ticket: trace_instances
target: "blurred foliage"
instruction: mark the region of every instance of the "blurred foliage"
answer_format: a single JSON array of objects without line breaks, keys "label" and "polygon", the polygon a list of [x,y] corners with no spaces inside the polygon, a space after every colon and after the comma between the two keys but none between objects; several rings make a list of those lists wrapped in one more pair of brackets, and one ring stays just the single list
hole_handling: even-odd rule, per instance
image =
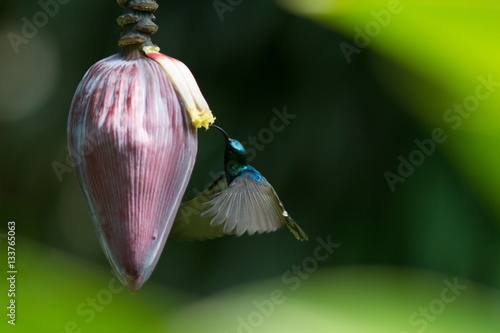
[{"label": "blurred foliage", "polygon": [[[500,94],[497,90],[500,86],[500,66],[496,55],[500,46],[495,38],[500,32],[500,26],[497,22],[500,4],[493,0],[483,0],[472,3],[467,1],[383,1],[335,1],[315,0],[311,1],[281,0],[285,7],[314,18],[326,25],[353,36],[353,40],[348,42],[356,51],[351,48],[344,52],[350,60],[355,61],[366,46],[374,50],[391,63],[374,64],[381,83],[410,111],[430,128],[444,128],[451,139],[443,145],[447,155],[484,197],[496,214],[500,215],[500,207],[497,203],[500,193],[500,156],[497,151],[500,140]],[[461,113],[456,110],[455,105],[463,105]],[[339,45],[341,50],[346,48]]]},{"label": "blurred foliage", "polygon": [[[18,262],[17,269],[16,294],[17,316],[15,329],[22,332],[107,332],[115,325],[125,331],[161,332],[177,307],[185,301],[186,297],[157,285],[153,284],[152,288],[139,294],[132,296],[111,273],[111,269],[64,253],[56,249],[21,237],[17,237],[17,254]],[[7,286],[2,279],[1,290],[8,290]],[[2,322],[2,331],[5,332],[4,327],[10,328],[6,322]]]},{"label": "blurred foliage", "polygon": [[[67,165],[66,120],[73,93],[86,70],[96,61],[119,51],[117,41],[120,31],[114,19],[122,13],[115,1],[87,0],[59,4],[58,11],[27,38],[21,29],[44,10],[38,2],[0,1],[0,156],[0,234],[5,232],[7,220],[16,220],[18,239],[18,325],[32,331],[48,332],[117,330],[163,332],[238,331],[238,317],[246,318],[276,290],[283,290],[286,301],[279,303],[269,317],[263,312],[261,325],[240,328],[240,332],[416,332],[492,332],[499,327],[500,226],[500,168],[499,93],[497,87],[458,123],[443,117],[448,111],[477,95],[478,77],[500,79],[498,54],[499,8],[498,1],[360,1],[298,0],[225,2],[231,9],[218,14],[213,1],[161,1],[156,16],[160,29],[153,39],[163,51],[189,65],[217,118],[217,123],[257,153],[252,163],[272,182],[289,212],[310,236],[310,242],[298,243],[287,230],[261,236],[233,237],[198,243],[183,243],[170,238],[151,280],[135,295],[119,291],[88,324],[77,308],[90,297],[105,299],[113,276],[97,242],[83,198],[71,171],[56,175],[53,164]],[[219,133],[200,131],[197,164],[185,197],[190,199],[222,169],[222,148]],[[442,128],[448,137],[402,182],[395,183],[393,193],[383,173],[398,173],[399,155],[406,159],[419,148],[414,141],[429,139],[435,128]],[[342,244],[292,291],[282,277],[296,265],[304,267],[318,247],[317,237]],[[442,298],[443,281],[457,278],[468,288],[427,323],[426,328],[409,320],[412,314]],[[261,133],[283,109],[295,117],[269,139]],[[27,41],[14,47],[9,39],[13,32]],[[0,301],[6,305],[6,280],[2,280]],[[358,48],[347,59],[345,45]],[[370,35],[364,44],[358,30]],[[0,238],[1,254],[5,248],[4,238]]]},{"label": "blurred foliage", "polygon": [[[354,332],[404,332],[401,330],[435,332],[497,332],[500,306],[500,292],[477,284],[465,279],[412,269],[369,266],[348,266],[308,273],[303,269],[299,275],[290,266],[281,277],[239,286],[198,301],[189,296],[151,282],[136,295],[132,295],[110,274],[111,270],[19,236],[18,293],[16,297],[18,316],[15,329],[24,332],[107,332],[114,330],[129,332],[297,332]],[[311,267],[303,261],[302,267]],[[1,289],[7,289],[2,280]]]}]

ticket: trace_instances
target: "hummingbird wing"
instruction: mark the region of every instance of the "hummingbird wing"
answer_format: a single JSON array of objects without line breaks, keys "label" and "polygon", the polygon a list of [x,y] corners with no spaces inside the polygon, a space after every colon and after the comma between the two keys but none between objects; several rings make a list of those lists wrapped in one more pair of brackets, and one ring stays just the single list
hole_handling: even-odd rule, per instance
[{"label": "hummingbird wing", "polygon": [[218,193],[227,189],[227,183],[225,175],[221,174],[205,191],[200,193],[193,199],[189,201],[181,203],[172,227],[171,233],[177,238],[184,240],[196,241],[210,239],[223,236],[227,234],[223,230],[223,226],[210,226],[211,217],[203,216],[201,215],[210,208],[210,207],[205,204],[215,198]]},{"label": "hummingbird wing", "polygon": [[285,225],[286,225],[298,240],[307,240],[308,238],[304,232],[288,214],[275,191],[269,182],[260,175],[256,178],[252,173],[248,172],[235,178],[230,184],[228,188],[223,190],[215,195],[216,196],[205,204],[212,207],[202,213],[202,217],[214,216],[210,223],[212,227],[223,227],[222,231],[227,234],[235,234],[239,237],[246,232],[250,235],[257,233],[272,232]]}]

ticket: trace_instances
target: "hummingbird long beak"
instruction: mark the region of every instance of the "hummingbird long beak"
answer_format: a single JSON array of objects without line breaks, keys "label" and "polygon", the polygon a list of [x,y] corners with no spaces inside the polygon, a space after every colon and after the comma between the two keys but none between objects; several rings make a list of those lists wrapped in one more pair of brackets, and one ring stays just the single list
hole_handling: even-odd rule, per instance
[{"label": "hummingbird long beak", "polygon": [[216,125],[210,125],[210,127],[213,127],[219,130],[225,137],[228,142],[230,139],[229,135],[220,127]]}]

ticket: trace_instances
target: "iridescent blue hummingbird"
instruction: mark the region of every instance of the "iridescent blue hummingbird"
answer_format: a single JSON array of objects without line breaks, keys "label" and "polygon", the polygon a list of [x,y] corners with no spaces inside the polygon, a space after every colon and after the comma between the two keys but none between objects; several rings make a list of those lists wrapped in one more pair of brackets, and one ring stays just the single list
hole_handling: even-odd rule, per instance
[{"label": "iridescent blue hummingbird", "polygon": [[199,194],[192,200],[181,204],[174,223],[172,231],[178,238],[190,240],[199,240],[210,239],[226,235],[233,234],[240,236],[246,233],[250,235],[257,233],[272,232],[286,225],[298,240],[309,240],[304,232],[286,211],[277,194],[269,182],[263,177],[261,173],[247,163],[246,150],[240,142],[229,137],[227,133],[220,127],[213,125],[211,127],[217,128],[224,136],[226,141],[225,158],[225,171],[203,192]]}]

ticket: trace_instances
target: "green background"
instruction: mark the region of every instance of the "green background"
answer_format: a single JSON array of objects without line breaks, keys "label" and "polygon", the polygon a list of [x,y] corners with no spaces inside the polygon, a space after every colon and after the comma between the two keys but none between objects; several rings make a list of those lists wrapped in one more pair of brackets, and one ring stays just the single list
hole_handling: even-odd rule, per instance
[{"label": "green background", "polygon": [[[287,332],[497,332],[500,327],[500,92],[499,1],[352,1],[342,0],[218,1],[162,1],[156,14],[159,30],[153,39],[163,52],[188,64],[221,126],[257,153],[251,163],[273,184],[288,211],[309,235],[309,242],[298,243],[287,230],[259,236],[227,237],[206,242],[186,243],[169,239],[153,276],[135,296],[117,285],[95,236],[85,203],[71,169],[57,177],[53,165],[67,165],[66,123],[73,92],[87,69],[98,60],[118,52],[119,28],[114,19],[122,13],[115,1],[77,0],[57,4],[43,22],[43,7],[36,1],[0,1],[0,267],[7,278],[7,221],[16,221],[17,280],[16,284],[17,326],[7,325],[8,287],[5,277],[0,280],[0,330],[31,332]],[[189,200],[221,171],[223,150],[218,132],[200,130],[197,163],[185,196]],[[283,110],[294,116],[282,129],[267,137],[272,119]],[[318,238],[340,244],[331,254],[322,249]],[[24,22],[39,22],[40,28],[23,35]],[[442,143],[430,141],[437,128],[447,139]],[[417,165],[406,172],[400,164],[413,159]],[[26,41],[13,47],[12,33]],[[389,185],[387,171],[401,178]],[[421,152],[417,142],[426,142],[427,154]],[[228,6],[224,12],[215,8],[214,3]]]}]

